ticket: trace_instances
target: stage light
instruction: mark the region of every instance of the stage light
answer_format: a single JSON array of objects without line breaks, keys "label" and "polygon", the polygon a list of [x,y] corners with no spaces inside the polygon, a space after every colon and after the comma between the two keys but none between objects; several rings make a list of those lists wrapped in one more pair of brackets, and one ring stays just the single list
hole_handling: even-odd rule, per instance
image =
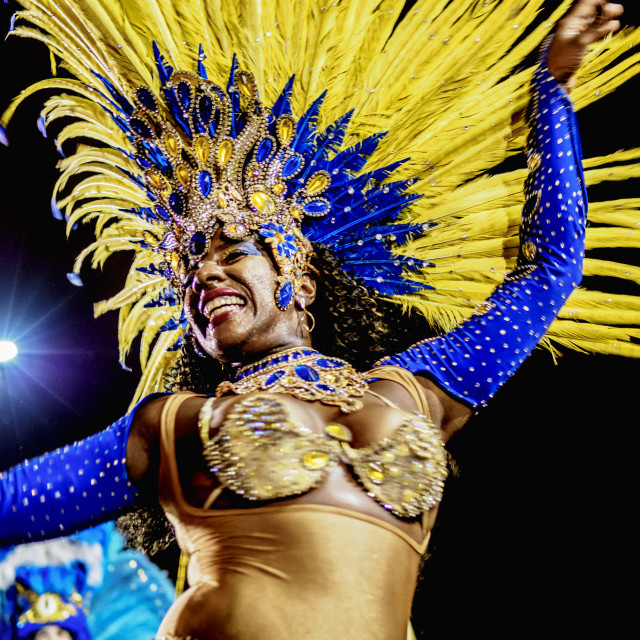
[{"label": "stage light", "polygon": [[18,353],[18,349],[15,343],[11,341],[7,340],[0,340],[0,362],[6,362],[16,357]]}]

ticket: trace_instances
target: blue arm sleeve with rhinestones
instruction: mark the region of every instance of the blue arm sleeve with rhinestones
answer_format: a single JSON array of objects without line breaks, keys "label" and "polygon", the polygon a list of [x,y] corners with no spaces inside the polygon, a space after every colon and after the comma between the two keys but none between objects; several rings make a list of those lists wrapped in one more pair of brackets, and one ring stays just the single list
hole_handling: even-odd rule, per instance
[{"label": "blue arm sleeve with rhinestones", "polygon": [[45,539],[68,534],[113,518],[130,508],[139,494],[128,479],[125,462],[128,437],[135,411],[155,394],[144,399],[127,415],[110,425],[107,429],[76,443],[24,462],[0,474],[0,546]]},{"label": "blue arm sleeve with rhinestones", "polygon": [[483,406],[514,372],[538,343],[581,278],[587,205],[581,162],[581,149],[576,120],[568,95],[542,63],[534,75],[532,104],[529,118],[531,130],[527,147],[529,174],[525,188],[526,200],[523,216],[520,250],[517,266],[472,317],[451,332],[415,345],[378,363],[396,365],[431,378],[449,393],[473,406]]}]

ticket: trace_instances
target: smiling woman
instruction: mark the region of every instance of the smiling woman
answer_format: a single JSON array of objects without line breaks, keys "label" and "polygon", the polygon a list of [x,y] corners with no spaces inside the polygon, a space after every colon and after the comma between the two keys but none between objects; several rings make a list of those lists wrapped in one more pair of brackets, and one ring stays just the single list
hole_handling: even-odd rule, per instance
[{"label": "smiling woman", "polygon": [[[445,443],[498,391],[544,337],[573,346],[638,355],[637,329],[620,327],[640,320],[636,299],[611,296],[612,308],[603,309],[588,291],[580,291],[586,234],[586,182],[597,175],[583,172],[576,120],[567,91],[587,48],[619,28],[620,5],[595,0],[580,0],[542,45],[537,69],[517,73],[522,57],[544,38],[549,25],[518,31],[534,17],[538,3],[449,3],[434,12],[423,2],[397,23],[392,5],[264,3],[264,31],[245,19],[256,7],[240,3],[217,17],[204,6],[170,7],[147,0],[114,7],[96,0],[80,4],[70,1],[29,5],[19,17],[51,33],[18,26],[17,33],[45,40],[78,79],[55,78],[45,84],[65,93],[51,97],[42,115],[45,123],[72,114],[78,120],[61,131],[59,143],[83,136],[74,154],[63,161],[54,200],[71,225],[98,217],[97,238],[81,258],[93,251],[98,264],[117,249],[135,251],[125,288],[97,309],[119,309],[122,354],[140,332],[143,375],[136,397],[143,398],[128,415],[93,437],[3,473],[0,506],[9,519],[0,541],[51,536],[130,511],[134,505],[160,503],[189,562],[187,591],[173,606],[157,633],[160,638],[360,638],[404,640],[418,571],[435,520],[447,471]],[[533,98],[526,114],[528,173],[483,174],[524,140],[522,113],[530,81]],[[604,58],[588,56],[586,78],[636,43],[637,34],[623,33]],[[238,45],[253,74],[233,60],[227,84],[217,84],[228,61],[227,38]],[[583,264],[592,273],[622,273],[625,268],[595,260]],[[161,27],[162,43],[151,43],[142,11]],[[615,209],[607,222],[623,228],[632,223],[628,210]],[[439,33],[448,32],[438,58],[423,28]],[[606,77],[621,79],[635,63],[624,58]],[[393,104],[378,90],[390,82],[397,75]],[[628,152],[626,170],[635,171],[636,152]],[[461,60],[445,53],[452,37]],[[197,57],[191,44],[195,36],[204,43]],[[450,155],[432,149],[437,136]],[[496,46],[475,46],[489,36]],[[392,132],[383,142],[382,124]],[[317,99],[314,90],[331,88]]]}]

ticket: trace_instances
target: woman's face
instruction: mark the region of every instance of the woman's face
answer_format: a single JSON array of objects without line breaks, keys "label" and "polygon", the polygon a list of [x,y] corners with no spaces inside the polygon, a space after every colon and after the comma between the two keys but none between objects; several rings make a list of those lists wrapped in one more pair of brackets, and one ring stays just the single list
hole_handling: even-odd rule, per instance
[{"label": "woman's face", "polygon": [[55,625],[46,625],[39,630],[33,637],[33,640],[73,640],[72,636],[67,630]]},{"label": "woman's face", "polygon": [[[218,231],[213,238],[208,252],[199,263],[194,275],[193,285],[184,300],[188,316],[201,347],[215,358],[231,362],[241,362],[253,359],[257,356],[290,347],[310,344],[309,334],[302,330],[301,313],[293,303],[284,312],[278,308],[275,301],[275,294],[277,286],[277,273],[271,260],[259,244],[252,239],[240,241],[226,241]],[[315,283],[306,276],[303,289],[307,305],[311,303],[315,294]]]}]

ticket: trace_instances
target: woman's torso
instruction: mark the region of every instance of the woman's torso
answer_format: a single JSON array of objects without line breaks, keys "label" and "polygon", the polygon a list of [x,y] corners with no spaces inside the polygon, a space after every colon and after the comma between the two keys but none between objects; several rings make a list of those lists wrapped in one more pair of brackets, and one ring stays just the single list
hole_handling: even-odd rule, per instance
[{"label": "woman's torso", "polygon": [[[435,513],[435,508],[424,518],[398,518],[370,496],[348,466],[340,462],[324,473],[321,484],[299,495],[268,501],[251,501],[225,489],[210,508],[201,508],[218,483],[207,469],[198,435],[178,418],[176,435],[171,409],[163,413],[162,453],[159,494],[163,507],[174,524],[181,547],[190,557],[189,589],[171,609],[158,635],[164,636],[192,636],[201,640],[224,638],[333,638],[345,633],[389,640],[404,639],[420,556]],[[392,437],[409,414],[367,393],[362,411],[344,416],[336,407],[300,401],[290,396],[278,396],[296,422],[305,424],[313,432],[321,435],[326,424],[337,422],[347,427],[353,436],[352,447],[358,449]],[[222,423],[232,406],[241,400],[237,397],[218,401],[212,423]],[[423,395],[413,389],[402,406],[428,411]],[[370,388],[385,391],[398,383],[373,383]],[[184,400],[193,406],[205,400],[192,396]]]}]

